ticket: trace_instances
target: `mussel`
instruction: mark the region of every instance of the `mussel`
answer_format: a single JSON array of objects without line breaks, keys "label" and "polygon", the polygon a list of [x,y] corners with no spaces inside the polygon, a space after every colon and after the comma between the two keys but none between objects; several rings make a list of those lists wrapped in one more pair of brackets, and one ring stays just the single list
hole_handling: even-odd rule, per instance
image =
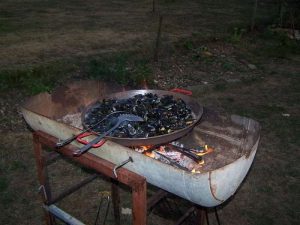
[{"label": "mussel", "polygon": [[[194,121],[193,118],[192,111],[181,98],[176,99],[171,95],[165,95],[160,97],[156,94],[150,93],[144,94],[146,95],[139,94],[127,99],[104,99],[95,103],[86,113],[84,120],[85,124],[89,127],[92,127],[110,113],[118,111],[123,111],[127,113],[138,115],[144,119],[144,122],[136,123],[133,122],[124,124],[114,131],[111,135],[115,137],[132,138],[144,138],[167,134],[188,126]],[[118,117],[118,113],[111,118],[92,128],[95,132],[102,133],[104,132],[114,125],[114,118]]]}]

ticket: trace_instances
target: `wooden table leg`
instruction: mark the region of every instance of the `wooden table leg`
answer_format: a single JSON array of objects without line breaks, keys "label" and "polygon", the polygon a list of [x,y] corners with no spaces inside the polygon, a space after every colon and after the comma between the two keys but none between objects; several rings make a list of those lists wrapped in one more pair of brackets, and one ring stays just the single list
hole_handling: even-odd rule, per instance
[{"label": "wooden table leg", "polygon": [[132,199],[133,203],[132,210],[133,221],[133,225],[146,225],[147,217],[147,184],[145,179],[144,182],[132,188]]},{"label": "wooden table leg", "polygon": [[[42,144],[40,143],[38,135],[37,136],[34,132],[33,136],[34,150],[36,162],[38,178],[40,185],[40,189],[39,189],[41,193],[42,199],[45,205],[51,198],[51,193],[49,184],[48,179],[45,161],[45,159],[42,154]],[[54,225],[54,218],[51,213],[50,213],[46,210],[44,210],[45,217],[46,223],[48,225]]]},{"label": "wooden table leg", "polygon": [[[133,205],[132,207],[133,225],[146,225],[147,218],[147,183],[146,178],[143,177],[124,168],[119,168],[117,181],[124,184],[128,186],[132,189],[132,199]],[[70,145],[69,146],[65,146],[57,150],[56,151],[65,156],[73,160],[72,161],[80,163],[81,165],[94,170],[97,172],[113,179],[116,179],[113,170],[115,166],[114,164],[110,162],[100,158],[88,152],[84,154],[79,157],[74,157],[73,153],[76,149],[74,146]],[[35,132],[36,140],[37,155],[41,155],[39,148],[41,143],[46,146],[54,148],[57,141],[54,137],[40,131]],[[40,181],[46,181],[46,180],[42,173],[38,172]],[[41,167],[41,163],[37,156],[37,163],[39,169]]]},{"label": "wooden table leg", "polygon": [[112,199],[114,215],[115,221],[115,225],[120,225],[120,201],[119,188],[117,180],[111,179],[111,183]]},{"label": "wooden table leg", "polygon": [[198,206],[196,208],[196,224],[194,225],[204,225],[204,223],[206,219],[206,209],[202,207]]}]

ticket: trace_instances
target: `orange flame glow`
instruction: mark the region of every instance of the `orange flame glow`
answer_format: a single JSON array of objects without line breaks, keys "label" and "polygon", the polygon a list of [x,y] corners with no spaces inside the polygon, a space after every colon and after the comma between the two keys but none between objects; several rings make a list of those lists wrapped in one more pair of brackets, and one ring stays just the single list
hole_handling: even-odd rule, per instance
[{"label": "orange flame glow", "polygon": [[195,169],[194,169],[190,172],[195,173],[201,173],[201,172]]},{"label": "orange flame glow", "polygon": [[139,146],[141,147],[138,147],[144,151],[146,151],[152,147],[153,146],[150,145],[146,146]]},{"label": "orange flame glow", "polygon": [[154,158],[155,156],[156,155],[152,152],[145,152],[145,155],[149,157]]},{"label": "orange flame glow", "polygon": [[199,156],[202,156],[210,153],[214,151],[213,150],[212,148],[207,146],[206,144],[205,146],[205,151],[197,153],[195,153]]},{"label": "orange flame glow", "polygon": [[153,146],[149,145],[147,146],[142,146],[138,147],[144,152],[142,153],[149,157],[154,158],[155,156],[155,154],[151,151],[146,151],[148,150]]},{"label": "orange flame glow", "polygon": [[203,159],[197,164],[201,165],[204,165],[205,161]]}]

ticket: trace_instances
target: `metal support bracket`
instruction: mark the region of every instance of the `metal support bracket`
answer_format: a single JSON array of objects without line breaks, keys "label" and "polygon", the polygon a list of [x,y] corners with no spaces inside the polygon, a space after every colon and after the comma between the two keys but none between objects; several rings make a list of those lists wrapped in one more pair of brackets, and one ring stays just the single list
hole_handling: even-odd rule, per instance
[{"label": "metal support bracket", "polygon": [[43,194],[43,196],[46,202],[47,200],[48,202],[48,197],[46,193],[45,186],[44,185],[40,185],[38,189],[38,192],[42,194]]},{"label": "metal support bracket", "polygon": [[129,157],[128,159],[122,162],[114,167],[113,172],[115,177],[118,178],[117,175],[116,171],[118,171],[116,170],[122,167],[126,164],[130,162],[134,162],[133,161],[132,157]]}]

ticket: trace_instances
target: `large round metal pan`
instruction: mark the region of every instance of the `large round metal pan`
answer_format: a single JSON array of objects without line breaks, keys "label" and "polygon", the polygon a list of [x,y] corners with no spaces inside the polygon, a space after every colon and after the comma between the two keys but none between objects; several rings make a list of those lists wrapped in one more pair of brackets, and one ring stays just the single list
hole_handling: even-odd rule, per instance
[{"label": "large round metal pan", "polygon": [[[192,111],[192,114],[195,120],[193,123],[186,127],[168,134],[161,135],[145,138],[121,138],[108,136],[105,138],[120,144],[126,146],[159,145],[158,144],[168,143],[177,139],[183,136],[193,129],[193,128],[200,120],[203,113],[203,107],[199,105],[197,101],[191,97],[186,95],[181,94],[169,91],[159,90],[131,90],[129,91],[114,93],[106,96],[102,99],[127,99],[139,94],[143,94],[151,93],[156,94],[160,97],[167,95],[171,95],[175,98],[181,98],[187,105]],[[84,118],[86,113],[92,108],[95,102],[86,107],[82,113],[82,123],[84,128],[87,128]]]}]

